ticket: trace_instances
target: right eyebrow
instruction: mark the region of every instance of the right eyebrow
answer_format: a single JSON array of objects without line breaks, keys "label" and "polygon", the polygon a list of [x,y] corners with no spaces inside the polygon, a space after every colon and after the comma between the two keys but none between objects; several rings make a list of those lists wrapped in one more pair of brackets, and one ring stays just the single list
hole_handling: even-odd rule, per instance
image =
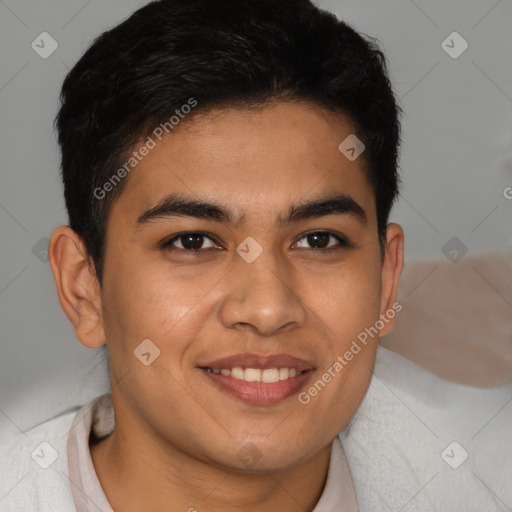
[{"label": "right eyebrow", "polygon": [[159,201],[157,205],[142,213],[137,219],[136,224],[141,225],[148,223],[154,220],[162,219],[175,216],[188,216],[206,220],[229,223],[235,225],[242,224],[245,220],[244,214],[238,217],[230,210],[220,205],[213,203],[191,198],[187,198],[177,194],[170,194]]}]

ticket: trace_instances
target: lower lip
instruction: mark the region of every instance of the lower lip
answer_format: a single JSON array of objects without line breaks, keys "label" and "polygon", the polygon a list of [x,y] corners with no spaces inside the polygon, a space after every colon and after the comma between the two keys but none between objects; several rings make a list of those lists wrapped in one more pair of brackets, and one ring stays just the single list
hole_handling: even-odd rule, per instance
[{"label": "lower lip", "polygon": [[252,404],[261,405],[275,404],[297,393],[299,390],[310,377],[313,372],[312,370],[306,371],[297,376],[273,383],[253,382],[248,382],[219,374],[214,373],[201,368],[201,372],[220,388],[239,399]]}]

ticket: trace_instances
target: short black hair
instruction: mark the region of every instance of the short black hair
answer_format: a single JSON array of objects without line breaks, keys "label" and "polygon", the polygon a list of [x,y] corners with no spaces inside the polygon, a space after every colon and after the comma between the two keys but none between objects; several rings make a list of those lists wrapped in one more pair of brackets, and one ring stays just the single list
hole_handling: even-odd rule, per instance
[{"label": "short black hair", "polygon": [[[320,9],[308,0],[162,0],[152,2],[141,8],[120,24],[98,36],[66,77],[62,86],[60,108],[55,120],[62,157],[61,168],[70,227],[81,237],[101,285],[107,220],[110,206],[122,191],[126,180],[112,181],[117,171],[130,157],[130,152],[162,122],[170,132],[172,119],[184,105],[194,105],[187,117],[216,108],[252,107],[278,101],[305,101],[348,117],[366,149],[362,155],[366,176],[375,195],[379,240],[383,260],[388,218],[399,189],[398,162],[400,135],[399,108],[389,80],[386,60],[375,39],[360,34],[333,14]],[[125,165],[125,172],[117,172],[118,179],[131,170]]]}]

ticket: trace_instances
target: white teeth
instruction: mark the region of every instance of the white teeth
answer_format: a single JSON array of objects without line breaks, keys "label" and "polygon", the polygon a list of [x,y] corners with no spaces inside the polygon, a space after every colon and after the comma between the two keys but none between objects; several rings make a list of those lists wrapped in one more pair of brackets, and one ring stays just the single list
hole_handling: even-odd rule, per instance
[{"label": "white teeth", "polygon": [[261,381],[265,383],[272,383],[277,382],[280,380],[279,375],[280,377],[280,373],[278,368],[274,368],[270,369],[263,369],[261,377]]},{"label": "white teeth", "polygon": [[261,382],[261,369],[246,368],[245,371],[245,381],[248,382]]},{"label": "white teeth", "polygon": [[245,373],[243,368],[239,367],[235,367],[231,369],[231,376],[236,379],[239,380],[244,380],[244,375]]},{"label": "white teeth", "polygon": [[254,382],[273,383],[289,379],[301,374],[303,372],[299,372],[294,368],[289,368],[285,367],[279,368],[270,368],[266,369],[250,368],[235,367],[231,369],[213,369],[209,368],[208,370],[216,374],[220,374],[224,376],[230,376],[235,379],[240,380],[244,380],[247,382]]}]

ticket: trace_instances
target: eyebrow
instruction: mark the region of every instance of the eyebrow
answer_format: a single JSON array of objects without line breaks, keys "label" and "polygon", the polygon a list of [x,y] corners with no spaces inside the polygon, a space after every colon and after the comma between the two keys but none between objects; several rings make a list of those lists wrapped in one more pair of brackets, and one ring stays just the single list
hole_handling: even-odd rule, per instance
[{"label": "eyebrow", "polygon": [[[170,194],[165,197],[155,206],[141,214],[136,221],[136,226],[141,226],[157,220],[180,216],[192,217],[205,220],[231,224],[235,226],[241,226],[246,220],[245,215],[236,216],[233,211],[222,205],[199,199],[190,198],[177,194]],[[316,218],[329,215],[350,215],[363,225],[367,225],[367,216],[365,210],[351,196],[344,194],[331,194],[291,206],[285,213],[278,216],[277,225],[284,226],[298,221]]]}]

